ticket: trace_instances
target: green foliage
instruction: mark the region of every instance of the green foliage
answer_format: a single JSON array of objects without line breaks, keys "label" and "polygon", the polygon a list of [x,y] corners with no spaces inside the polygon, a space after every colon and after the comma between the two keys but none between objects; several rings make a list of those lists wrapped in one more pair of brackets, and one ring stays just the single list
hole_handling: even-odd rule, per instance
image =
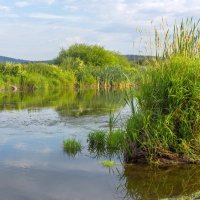
[{"label": "green foliage", "polygon": [[74,139],[68,139],[64,141],[63,142],[63,148],[65,153],[69,156],[74,157],[79,153],[80,153],[82,149],[82,145],[81,145],[80,141],[78,141]]},{"label": "green foliage", "polygon": [[192,18],[190,19],[188,18],[185,22],[183,19],[179,27],[177,24],[174,25],[173,40],[172,42],[168,42],[169,40],[167,33],[165,36],[165,47],[164,52],[165,56],[168,56],[176,54],[180,54],[186,56],[194,56],[199,54],[199,50],[200,34],[199,24],[200,20],[199,19],[196,23]]},{"label": "green foliage", "polygon": [[71,46],[66,50],[62,49],[59,54],[59,55],[56,60],[56,63],[60,65],[62,65],[63,62],[66,62],[66,58],[67,59],[75,58],[71,60],[71,63],[75,61],[77,60],[75,59],[79,59],[87,66],[100,66],[100,67],[108,65],[112,66],[113,65],[118,65],[126,67],[130,65],[127,59],[124,57],[115,52],[113,52],[106,50],[102,47],[97,45],[75,44]]},{"label": "green foliage", "polygon": [[81,88],[84,87],[108,88],[111,87],[129,87],[133,81],[132,76],[133,78],[136,73],[135,69],[130,67],[129,61],[124,57],[114,52],[108,51],[102,47],[95,45],[75,44],[66,50],[62,49],[56,61],[59,66],[53,65],[54,64],[40,63],[16,64],[10,63],[0,64],[0,76],[1,84],[0,88],[9,89],[13,85],[23,90],[47,89],[58,88],[63,88],[77,86]]},{"label": "green foliage", "polygon": [[199,139],[200,123],[200,66],[198,58],[190,58],[182,56],[174,56],[174,57],[164,62],[164,60],[158,68],[151,68],[144,76],[140,84],[140,89],[137,95],[139,106],[139,113],[133,113],[131,118],[127,122],[127,135],[133,143],[135,143],[141,148],[148,149],[152,157],[157,157],[161,149],[174,152],[180,154],[185,154],[189,155],[198,154],[199,148],[199,141],[196,140]]},{"label": "green foliage", "polygon": [[122,56],[118,53],[106,50],[102,47],[97,45],[75,44],[71,46],[66,50],[62,49],[57,57],[56,62],[62,69],[68,70],[72,70],[75,74],[77,78],[78,83],[80,87],[87,85],[97,86],[102,88],[111,87],[123,87],[130,84],[130,82],[133,82],[133,78],[136,73],[136,69],[131,67],[129,62],[126,57]]},{"label": "green foliage", "polygon": [[120,130],[116,130],[116,131],[109,132],[103,131],[94,131],[89,134],[87,139],[88,143],[89,150],[91,154],[95,155],[95,157],[100,157],[102,156],[111,157],[115,155],[121,155],[121,153],[123,153],[127,146],[126,141],[125,135],[124,131]]},{"label": "green foliage", "polygon": [[43,63],[16,64],[8,63],[7,63],[5,64],[1,64],[0,67],[0,74],[1,86],[5,86],[2,88],[10,89],[11,86],[14,85],[18,88],[22,90],[27,90],[44,89],[61,88],[72,87],[76,82],[76,78],[73,72],[71,71],[66,71],[61,69],[60,67]]},{"label": "green foliage", "polygon": [[95,154],[96,157],[98,157],[104,154],[105,153],[106,141],[106,133],[103,131],[95,131],[90,133],[89,132],[87,139],[88,144],[88,148],[90,152],[90,153]]},{"label": "green foliage", "polygon": [[121,130],[117,130],[113,131],[107,134],[106,140],[106,144],[107,152],[112,155],[113,154],[118,154],[123,153],[127,146],[125,135],[125,132]]},{"label": "green foliage", "polygon": [[[139,83],[139,91],[135,93],[138,103],[138,108],[137,113],[133,108],[132,98],[128,98],[127,102],[132,108],[132,116],[128,119],[126,127],[126,136],[130,147],[129,156],[130,160],[135,160],[138,154],[142,154],[149,162],[161,159],[162,161],[162,158],[186,162],[195,162],[199,159],[200,117],[200,60],[198,50],[199,40],[200,34],[199,36],[198,22],[197,24],[187,20],[185,25],[183,21],[180,26],[174,25],[174,38],[171,42],[164,38],[165,48],[163,55],[164,59],[158,58],[156,62],[153,61],[142,77]],[[157,31],[154,37],[158,37]]]},{"label": "green foliage", "polygon": [[163,24],[162,23],[163,31],[159,32],[157,28],[154,29],[155,37],[155,42],[154,47],[156,51],[156,58],[162,57],[164,58],[168,58],[176,54],[182,55],[185,56],[199,56],[199,52],[200,48],[199,44],[200,42],[200,28],[199,26],[200,20],[196,21],[193,20],[193,18],[187,18],[186,20],[182,20],[180,24],[181,25],[179,25],[175,23],[173,27],[173,31],[171,31],[169,27],[167,25]]}]

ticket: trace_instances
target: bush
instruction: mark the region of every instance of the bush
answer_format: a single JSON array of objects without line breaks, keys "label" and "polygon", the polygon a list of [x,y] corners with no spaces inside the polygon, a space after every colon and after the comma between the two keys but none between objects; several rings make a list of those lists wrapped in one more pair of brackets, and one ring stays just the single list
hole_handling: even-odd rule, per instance
[{"label": "bush", "polygon": [[[63,48],[56,59],[56,63],[62,66],[64,62],[65,63],[68,63],[70,59],[70,63],[76,62],[78,58],[79,59],[87,66],[98,66],[115,65],[119,65],[125,67],[130,66],[130,64],[126,58],[118,54],[118,53],[106,50],[102,47],[97,45],[75,44],[71,46],[66,50],[64,49]],[[74,66],[74,64],[71,65]]]}]

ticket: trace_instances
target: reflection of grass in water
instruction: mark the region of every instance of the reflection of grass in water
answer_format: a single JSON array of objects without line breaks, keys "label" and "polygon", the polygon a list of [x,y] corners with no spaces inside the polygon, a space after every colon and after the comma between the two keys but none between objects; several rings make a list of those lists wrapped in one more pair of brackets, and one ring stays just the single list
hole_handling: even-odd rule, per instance
[{"label": "reflection of grass in water", "polygon": [[166,198],[161,200],[195,200],[200,199],[200,191],[199,191],[197,192],[196,192],[193,194],[186,196],[182,196],[175,198]]},{"label": "reflection of grass in water", "polygon": [[89,132],[87,140],[88,144],[88,149],[91,155],[92,154],[96,156],[94,157],[98,157],[97,158],[105,154],[105,149],[106,141],[105,143],[106,135],[104,131],[95,131],[90,133]]},{"label": "reflection of grass in water", "polygon": [[125,139],[124,136],[124,132],[120,130],[116,130],[116,131],[109,132],[101,131],[94,131],[89,134],[88,137],[87,142],[88,140],[88,149],[90,153],[90,154],[95,155],[93,156],[97,158],[104,157],[108,157],[110,158],[114,156],[118,156],[122,155],[124,150],[126,147]]},{"label": "reflection of grass in water", "polygon": [[48,107],[54,107],[61,117],[74,116],[78,117],[78,116],[95,114],[99,115],[100,114],[104,114],[109,113],[110,107],[114,110],[118,109],[119,107],[124,105],[123,99],[124,91],[103,91],[99,92],[95,90],[78,90],[80,91],[70,90],[65,91],[63,90],[59,90],[57,91],[50,91],[31,93],[32,92],[26,93],[22,92],[14,93],[0,93],[0,110],[13,110],[30,109]]},{"label": "reflection of grass in water", "polygon": [[0,110],[13,110],[17,109],[17,110],[34,108],[53,107],[55,108],[64,106],[72,104],[72,103],[76,97],[77,93],[72,90],[65,91],[61,90],[57,91],[45,91],[31,92],[5,93],[0,93]]},{"label": "reflection of grass in water", "polygon": [[180,199],[188,196],[188,199],[199,194],[198,192],[200,187],[200,170],[199,166],[178,166],[170,167],[166,166],[161,168],[152,169],[152,168],[146,165],[125,165],[122,174],[118,172],[120,183],[118,190],[119,194],[125,194],[124,199],[141,199],[145,200],[154,199],[161,199],[170,198],[175,199],[179,198]]},{"label": "reflection of grass in water", "polygon": [[78,142],[76,139],[66,139],[68,140],[64,140],[63,143],[63,147],[64,151],[67,155],[71,157],[75,157],[77,154],[81,152],[82,146],[79,140]]}]

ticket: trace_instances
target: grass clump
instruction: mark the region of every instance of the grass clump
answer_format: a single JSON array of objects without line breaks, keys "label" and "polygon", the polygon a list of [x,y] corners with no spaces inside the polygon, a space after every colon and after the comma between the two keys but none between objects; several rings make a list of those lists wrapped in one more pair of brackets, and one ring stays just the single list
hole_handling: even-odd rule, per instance
[{"label": "grass clump", "polygon": [[122,152],[126,149],[125,132],[121,130],[116,130],[111,132],[110,131],[107,135],[106,140],[106,148],[108,153],[109,151],[109,154],[114,154],[118,153],[118,154]]},{"label": "grass clump", "polygon": [[[199,142],[200,134],[200,59],[199,54],[192,53],[193,46],[188,47],[188,45],[193,42],[186,43],[183,37],[183,32],[187,36],[189,41],[197,34],[199,37],[199,29],[196,28],[196,24],[192,25],[195,27],[194,32],[190,35],[187,28],[184,29],[183,22],[180,26],[180,30],[179,32],[177,26],[174,31],[174,39],[180,40],[178,44],[173,40],[170,46],[172,48],[171,45],[179,44],[180,45],[168,50],[170,50],[170,56],[163,59],[158,59],[157,63],[148,69],[140,81],[139,91],[135,93],[138,103],[138,108],[137,112],[133,112],[131,118],[127,121],[126,130],[126,135],[129,146],[129,155],[127,161],[132,162],[143,161],[145,160],[149,162],[165,162],[169,163],[173,162],[186,162],[188,163],[199,162],[200,158],[200,144]],[[193,40],[196,46],[197,40]]]},{"label": "grass clump", "polygon": [[91,132],[88,136],[88,145],[90,153],[95,155],[95,157],[103,157],[101,156],[111,157],[115,155],[119,155],[124,151],[126,147],[125,136],[124,132],[120,130],[116,130],[116,131],[109,132],[103,131],[95,131]]},{"label": "grass clump", "polygon": [[115,162],[110,160],[103,160],[105,161],[101,161],[102,166],[105,167],[113,167],[115,164]]},{"label": "grass clump", "polygon": [[100,156],[105,154],[106,140],[106,133],[103,131],[94,131],[90,133],[89,132],[87,139],[88,144],[88,148],[91,154],[95,154],[95,157],[100,157]]},{"label": "grass clump", "polygon": [[63,148],[65,153],[69,156],[74,157],[79,153],[80,153],[82,149],[82,145],[81,145],[80,141],[78,141],[75,139],[66,139],[68,140],[64,140],[63,143]]}]

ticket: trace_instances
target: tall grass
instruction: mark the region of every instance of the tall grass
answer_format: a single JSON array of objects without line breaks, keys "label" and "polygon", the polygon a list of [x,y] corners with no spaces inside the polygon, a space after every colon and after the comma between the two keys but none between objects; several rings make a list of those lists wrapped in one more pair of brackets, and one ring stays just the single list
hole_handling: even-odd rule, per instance
[{"label": "tall grass", "polygon": [[73,72],[69,71],[65,71],[60,68],[57,66],[47,64],[43,63],[18,64],[7,63],[5,64],[1,64],[0,67],[0,79],[3,84],[2,83],[4,89],[10,89],[11,85],[15,85],[18,89],[23,90],[48,89],[59,88],[64,89],[62,88],[71,87],[76,83],[76,78]]},{"label": "tall grass", "polygon": [[151,43],[151,48],[155,48],[155,54],[156,58],[160,58],[161,57],[165,58],[169,58],[174,55],[192,56],[199,56],[200,44],[199,46],[200,38],[200,31],[199,26],[200,20],[196,21],[192,18],[188,18],[185,20],[181,19],[183,20],[179,23],[181,24],[174,23],[173,27],[169,27],[168,23],[163,21],[161,25],[161,31],[156,27],[154,27],[154,43]]},{"label": "tall grass", "polygon": [[133,81],[130,77],[135,73],[135,70],[130,69],[132,68],[124,69],[123,67],[113,66],[100,67],[90,66],[89,67],[78,63],[79,66],[73,67],[73,62],[71,68],[67,66],[64,68],[65,62],[60,66],[52,65],[44,63],[13,64],[9,63],[3,64],[3,62],[0,66],[0,88],[1,90],[5,89],[8,90],[14,86],[19,89],[22,90],[50,89],[59,88],[66,88],[73,87],[77,86],[81,88],[85,87],[98,88],[124,87],[130,87]]},{"label": "tall grass", "polygon": [[170,42],[169,31],[170,30],[167,31],[165,35],[164,46],[164,55],[165,57],[172,56],[175,54],[177,54],[187,56],[199,56],[199,49],[200,35],[199,24],[200,20],[199,19],[196,23],[191,17],[189,20],[189,17],[186,21],[182,20],[180,25],[175,24],[173,28],[173,37],[172,42]]},{"label": "tall grass", "polygon": [[[127,160],[132,162],[145,159],[150,162],[170,162],[174,160],[178,162],[195,162],[199,161],[200,145],[199,141],[200,135],[200,61],[198,49],[200,32],[199,31],[198,22],[196,23],[191,20],[187,20],[186,22],[182,21],[180,26],[174,24],[173,40],[170,41],[167,36],[164,39],[165,48],[163,54],[163,59],[159,58],[157,63],[149,68],[140,81],[139,91],[135,94],[138,101],[138,112],[135,112],[132,107],[132,117],[127,121],[126,130],[127,138],[129,146],[129,150]],[[128,103],[133,107],[133,102],[129,99],[127,99]],[[169,35],[168,31],[164,34]],[[157,37],[157,32],[155,37]]]}]

